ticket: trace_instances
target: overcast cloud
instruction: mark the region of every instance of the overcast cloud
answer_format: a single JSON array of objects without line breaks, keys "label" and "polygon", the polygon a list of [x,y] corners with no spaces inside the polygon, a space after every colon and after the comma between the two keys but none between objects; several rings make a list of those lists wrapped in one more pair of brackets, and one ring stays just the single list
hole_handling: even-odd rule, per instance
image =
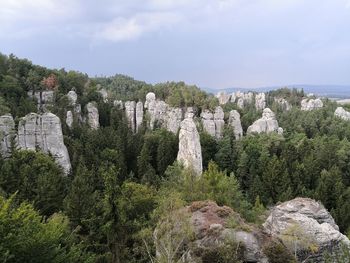
[{"label": "overcast cloud", "polygon": [[44,66],[79,70],[90,75],[113,75],[120,72],[151,83],[169,80],[181,80],[204,87],[218,88],[239,87],[252,87],[293,84],[350,84],[350,1],[346,0],[188,0],[113,0],[98,1],[84,0],[0,0],[0,52],[7,54],[13,53],[20,57],[24,57]]}]

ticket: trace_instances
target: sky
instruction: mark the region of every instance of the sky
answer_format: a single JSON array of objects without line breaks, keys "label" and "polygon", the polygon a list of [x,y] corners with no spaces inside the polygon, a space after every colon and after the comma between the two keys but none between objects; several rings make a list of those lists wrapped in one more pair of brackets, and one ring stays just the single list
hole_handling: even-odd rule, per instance
[{"label": "sky", "polygon": [[34,63],[53,68],[64,68],[68,70],[77,70],[93,76],[108,76],[116,74],[125,74],[150,83],[169,81],[183,81],[203,87],[217,89],[236,87],[247,88],[290,85],[295,84],[350,85],[350,0],[122,0],[0,0],[0,52],[7,55],[12,53],[21,58],[27,58]]}]

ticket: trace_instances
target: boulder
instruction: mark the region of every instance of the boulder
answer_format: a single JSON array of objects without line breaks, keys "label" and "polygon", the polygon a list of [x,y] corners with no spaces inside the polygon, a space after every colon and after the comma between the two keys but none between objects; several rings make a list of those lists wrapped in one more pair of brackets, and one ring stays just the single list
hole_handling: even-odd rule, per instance
[{"label": "boulder", "polygon": [[304,111],[310,111],[322,108],[323,107],[323,103],[322,100],[318,99],[306,99],[308,98],[301,100],[301,110]]},{"label": "boulder", "polygon": [[266,98],[265,93],[258,93],[257,95],[256,93],[255,100],[255,106],[257,110],[261,110],[265,109],[266,105]]},{"label": "boulder", "polygon": [[99,113],[95,102],[89,102],[86,107],[87,113],[87,122],[90,128],[95,130],[99,128]]},{"label": "boulder", "polygon": [[229,114],[229,125],[233,127],[234,135],[235,135],[235,139],[238,140],[243,137],[243,131],[241,123],[240,116],[239,112],[236,110],[231,110]]},{"label": "boulder", "polygon": [[72,106],[76,105],[77,101],[77,94],[74,90],[70,90],[72,91],[69,91],[67,95],[70,105]]},{"label": "boulder", "polygon": [[73,120],[73,115],[72,111],[67,111],[66,118],[66,123],[69,128],[72,128]]},{"label": "boulder", "polygon": [[134,133],[136,130],[136,102],[134,101],[126,101],[124,105],[125,107],[125,112],[127,120],[128,120],[129,126],[132,130]]},{"label": "boulder", "polygon": [[335,112],[335,114],[334,112],[335,116],[347,121],[350,121],[350,112],[346,111],[343,107],[338,107]]},{"label": "boulder", "polygon": [[150,92],[146,94],[146,99],[144,107],[146,109],[148,108],[148,104],[152,101],[155,101],[156,100],[156,96],[155,93],[151,92]]},{"label": "boulder", "polygon": [[265,108],[263,111],[262,118],[259,119],[255,121],[252,125],[248,127],[247,134],[256,133],[269,133],[274,132],[278,133],[283,132],[283,129],[279,129],[279,126],[274,113],[268,108]]},{"label": "boulder", "polygon": [[224,104],[228,103],[230,100],[231,96],[230,94],[226,94],[226,92],[220,92],[215,96],[218,98],[219,102],[219,104],[223,105]]},{"label": "boulder", "polygon": [[143,122],[143,114],[144,116],[143,103],[140,101],[136,103],[136,132],[138,131],[141,126]]},{"label": "boulder", "polygon": [[12,141],[15,137],[15,123],[11,114],[7,114],[0,116],[0,139],[1,143],[0,148],[0,154],[5,157],[9,156],[11,153],[11,143]]},{"label": "boulder", "polygon": [[18,130],[18,145],[20,149],[34,150],[39,149],[46,153],[51,154],[56,161],[63,169],[66,175],[71,169],[71,165],[67,149],[64,143],[60,119],[55,115],[51,113],[45,113],[41,115],[34,113],[30,113],[24,117],[19,121]]},{"label": "boulder", "polygon": [[286,99],[282,98],[274,98],[274,101],[280,106],[283,111],[287,111],[291,110],[292,107]]},{"label": "boulder", "polygon": [[200,142],[200,138],[194,121],[190,111],[186,113],[187,117],[181,122],[179,136],[179,152],[178,150],[177,160],[181,163],[187,168],[193,169],[193,170],[199,177],[202,173],[202,155]]},{"label": "boulder", "polygon": [[307,257],[309,262],[323,262],[324,257],[322,255],[326,252],[333,252],[342,244],[350,248],[350,242],[348,238],[339,232],[339,229],[331,215],[324,207],[322,204],[314,200],[307,198],[298,198],[285,202],[274,207],[266,221],[263,225],[265,232],[282,240],[282,241],[290,251],[297,254],[299,260],[304,261]]}]

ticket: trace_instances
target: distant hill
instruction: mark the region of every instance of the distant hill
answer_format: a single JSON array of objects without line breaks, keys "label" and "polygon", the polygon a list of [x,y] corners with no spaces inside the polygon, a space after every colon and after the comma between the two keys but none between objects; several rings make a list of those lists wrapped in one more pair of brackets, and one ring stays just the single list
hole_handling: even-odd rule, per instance
[{"label": "distant hill", "polygon": [[239,88],[237,87],[224,89],[202,88],[204,90],[211,93],[216,94],[217,92],[224,91],[228,93],[232,93],[236,91],[247,91],[266,92],[266,91],[278,89],[282,87],[295,88],[303,88],[306,93],[313,93],[319,96],[333,98],[350,98],[350,85],[315,85],[300,84],[296,85],[276,86],[267,87],[251,88]]}]

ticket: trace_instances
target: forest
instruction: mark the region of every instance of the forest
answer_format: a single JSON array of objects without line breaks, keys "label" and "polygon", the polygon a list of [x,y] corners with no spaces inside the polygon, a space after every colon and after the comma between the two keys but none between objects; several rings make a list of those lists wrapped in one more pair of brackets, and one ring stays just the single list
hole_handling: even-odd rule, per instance
[{"label": "forest", "polygon": [[[302,89],[283,88],[266,93],[268,106],[276,115],[279,125],[284,131],[283,135],[275,133],[248,135],[244,131],[262,115],[253,105],[241,108],[230,102],[222,106],[227,120],[229,111],[236,110],[240,113],[244,136],[237,141],[231,126],[225,125],[222,138],[217,139],[199,128],[200,141],[203,160],[203,173],[200,178],[176,160],[179,146],[179,136],[157,125],[153,130],[148,128],[146,118],[136,133],[131,130],[123,110],[112,105],[114,100],[125,100],[145,101],[147,92],[154,92],[158,98],[175,107],[193,107],[198,115],[206,109],[212,110],[219,105],[218,98],[184,82],[169,82],[152,85],[123,75],[92,78],[81,72],[47,68],[35,65],[25,59],[0,54],[0,115],[11,113],[17,127],[20,119],[29,113],[43,111],[37,100],[27,94],[38,91],[53,90],[54,102],[48,109],[62,120],[70,106],[66,94],[72,90],[76,91],[82,110],[91,101],[96,102],[99,116],[100,129],[90,129],[86,123],[73,122],[71,129],[62,121],[64,143],[67,147],[72,167],[67,177],[53,157],[40,151],[19,150],[14,140],[11,146],[11,156],[0,156],[0,262],[102,262],[122,263],[145,262],[181,262],[177,250],[171,261],[156,257],[157,238],[154,229],[167,232],[176,222],[171,218],[175,215],[181,220],[182,216],[175,213],[194,202],[210,200],[221,206],[226,206],[238,213],[247,224],[258,225],[265,220],[271,207],[297,197],[307,197],[320,201],[331,214],[342,233],[350,238],[350,123],[334,116],[337,103],[323,97],[324,108],[311,111],[301,111],[300,102],[306,95]],[[216,261],[209,259],[213,252],[200,262],[244,262],[238,255],[227,256],[227,250],[215,251]],[[269,262],[296,262],[293,255],[275,256],[282,253],[278,246],[269,252]],[[293,107],[288,111],[283,110],[273,98],[282,97]],[[108,92],[109,100],[105,101],[100,92],[101,87]],[[169,225],[159,224],[167,221]]]}]

